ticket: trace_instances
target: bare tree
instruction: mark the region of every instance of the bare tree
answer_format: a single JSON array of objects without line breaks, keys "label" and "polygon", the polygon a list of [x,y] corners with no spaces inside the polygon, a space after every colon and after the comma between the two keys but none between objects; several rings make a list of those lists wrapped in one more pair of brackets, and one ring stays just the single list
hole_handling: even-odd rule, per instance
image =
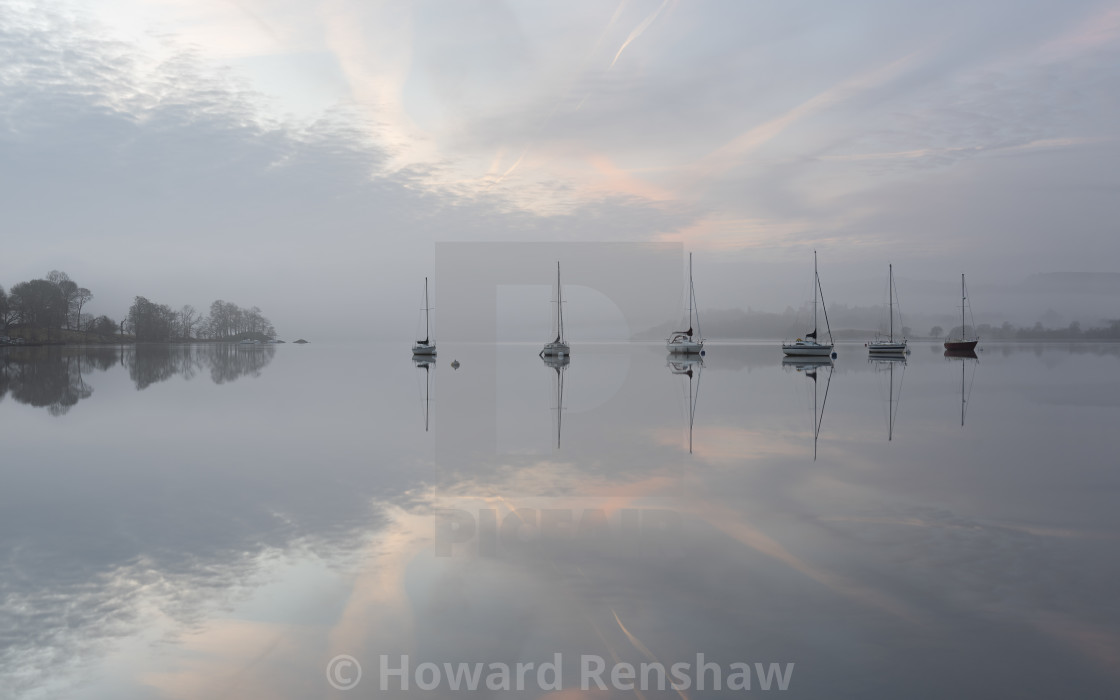
[{"label": "bare tree", "polygon": [[46,280],[58,287],[65,282],[71,281],[68,275],[64,272],[53,270],[48,273]]},{"label": "bare tree", "polygon": [[89,289],[82,287],[77,287],[69,301],[78,330],[82,329],[81,325],[82,311],[84,305],[94,298]]},{"label": "bare tree", "polygon": [[14,320],[14,312],[11,306],[8,296],[1,285],[0,288],[0,331],[6,331],[9,326]]},{"label": "bare tree", "polygon": [[180,333],[184,339],[191,339],[193,336],[194,328],[199,322],[200,318],[196,309],[192,305],[188,304],[182,307],[178,313],[178,318]]},{"label": "bare tree", "polygon": [[53,270],[47,274],[46,280],[57,287],[62,298],[65,311],[62,318],[63,325],[67,329],[71,329],[71,317],[70,313],[78,288],[77,284],[64,272]]}]

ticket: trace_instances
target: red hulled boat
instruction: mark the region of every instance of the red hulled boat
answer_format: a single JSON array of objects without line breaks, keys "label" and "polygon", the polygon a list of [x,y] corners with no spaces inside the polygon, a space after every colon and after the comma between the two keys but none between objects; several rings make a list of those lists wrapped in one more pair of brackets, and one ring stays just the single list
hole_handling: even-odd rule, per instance
[{"label": "red hulled boat", "polygon": [[[965,283],[965,277],[962,272],[962,303],[961,308],[962,312],[961,333],[961,338],[949,338],[944,342],[944,346],[947,351],[955,353],[970,352],[974,351],[979,341],[979,336],[971,339],[966,337],[965,314],[965,309],[967,305],[967,297]],[[973,329],[975,329],[975,323],[973,323]]]}]

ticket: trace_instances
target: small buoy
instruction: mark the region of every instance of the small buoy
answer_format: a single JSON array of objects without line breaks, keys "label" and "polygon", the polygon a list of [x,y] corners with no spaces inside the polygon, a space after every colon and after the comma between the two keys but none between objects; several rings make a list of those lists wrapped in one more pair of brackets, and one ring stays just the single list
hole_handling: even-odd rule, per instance
[{"label": "small buoy", "polygon": [[837,354],[836,352],[832,352],[831,354],[831,358],[833,359],[837,359]]},{"label": "small buoy", "polygon": [[458,360],[453,360],[451,363],[451,367],[457,370],[460,366],[460,362],[459,364]]},{"label": "small buoy", "polygon": [[700,354],[702,357],[706,355],[706,351],[701,349]]}]

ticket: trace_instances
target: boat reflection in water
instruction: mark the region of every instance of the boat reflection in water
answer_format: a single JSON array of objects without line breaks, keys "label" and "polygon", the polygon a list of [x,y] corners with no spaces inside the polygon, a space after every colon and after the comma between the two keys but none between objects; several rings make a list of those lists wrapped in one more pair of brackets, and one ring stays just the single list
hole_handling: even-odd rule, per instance
[{"label": "boat reflection in water", "polygon": [[[979,362],[978,356],[973,349],[965,349],[961,350],[946,350],[943,356],[951,361],[959,361],[961,365],[961,386],[960,390],[961,404],[960,424],[963,429],[965,421],[966,406],[970,397],[972,385]],[[971,366],[971,372],[966,385],[966,366]]]},{"label": "boat reflection in water", "polygon": [[554,409],[556,413],[556,448],[560,450],[561,438],[564,381],[564,373],[570,362],[570,355],[564,354],[562,355],[541,355],[541,359],[545,365],[555,370],[556,405]]},{"label": "boat reflection in water", "polygon": [[672,353],[667,357],[667,363],[673,375],[688,376],[688,408],[689,412],[688,425],[688,438],[689,454],[693,453],[693,432],[700,382],[700,376],[705,363],[699,355],[684,355]]},{"label": "boat reflection in water", "polygon": [[424,420],[425,432],[429,432],[431,373],[434,364],[435,356],[434,351],[430,354],[415,354],[412,358],[412,362],[418,369],[422,369],[424,373],[424,388],[422,401]]},{"label": "boat reflection in water", "polygon": [[[813,381],[813,407],[814,411],[813,428],[813,458],[816,462],[817,454],[817,444],[820,432],[834,365],[832,359],[826,356],[806,356],[802,357],[785,357],[782,361],[783,368],[796,371],[802,373]],[[825,386],[823,398],[818,404],[819,374],[825,367],[829,371]]]},{"label": "boat reflection in water", "polygon": [[[903,381],[907,364],[907,360],[905,356],[892,357],[888,356],[880,356],[869,359],[875,370],[889,373],[888,394],[888,441],[893,441],[893,428],[896,421],[898,408],[900,401]],[[899,366],[898,393],[895,393],[895,382],[896,366]]]}]

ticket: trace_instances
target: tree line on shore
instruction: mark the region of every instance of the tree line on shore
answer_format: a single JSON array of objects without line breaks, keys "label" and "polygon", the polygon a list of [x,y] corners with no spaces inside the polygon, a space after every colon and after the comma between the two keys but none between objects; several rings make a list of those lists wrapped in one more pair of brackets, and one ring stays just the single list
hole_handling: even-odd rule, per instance
[{"label": "tree line on shore", "polygon": [[217,300],[210,305],[208,315],[187,304],[176,310],[165,304],[155,303],[142,296],[137,296],[125,316],[118,321],[106,315],[94,315],[83,311],[94,296],[90,290],[77,284],[64,272],[53,270],[46,277],[18,283],[8,293],[0,285],[0,336],[14,335],[28,341],[62,342],[79,340],[158,342],[201,340],[235,340],[243,338],[270,339],[276,336],[275,328],[258,307],[243,308],[233,303]]},{"label": "tree line on shore", "polygon": [[[701,311],[705,336],[712,338],[747,338],[772,339],[796,337],[808,330],[811,323],[811,307],[795,308],[791,306],[780,312],[759,311],[752,309],[714,309]],[[1040,321],[1031,326],[1019,326],[1006,321],[1001,324],[983,323],[965,326],[964,335],[970,337],[975,334],[986,340],[1120,340],[1120,319],[1103,320],[1091,327],[1083,327],[1077,322],[1058,328],[1044,327]],[[887,310],[883,307],[854,307],[838,304],[829,307],[828,314],[833,336],[837,339],[865,341],[881,331]],[[924,324],[939,317],[925,316],[921,324],[896,326],[895,333],[907,338],[936,340],[948,337],[962,337],[961,324],[932,324],[927,335],[923,335]],[[668,323],[634,334],[636,340],[658,340],[677,327],[674,323]],[[824,319],[820,318],[818,322],[823,329]]]},{"label": "tree line on shore", "polygon": [[[999,326],[988,324],[977,324],[975,335],[988,340],[1120,340],[1120,319],[1105,322],[1105,325],[1082,329],[1080,323],[1075,321],[1063,328],[1045,328],[1041,322],[1037,322],[1031,327],[1018,327],[1006,322]],[[934,326],[929,334],[934,337],[942,337],[941,326]],[[947,335],[960,338],[960,326],[956,326]],[[972,335],[972,326],[966,326],[966,338]]]}]

